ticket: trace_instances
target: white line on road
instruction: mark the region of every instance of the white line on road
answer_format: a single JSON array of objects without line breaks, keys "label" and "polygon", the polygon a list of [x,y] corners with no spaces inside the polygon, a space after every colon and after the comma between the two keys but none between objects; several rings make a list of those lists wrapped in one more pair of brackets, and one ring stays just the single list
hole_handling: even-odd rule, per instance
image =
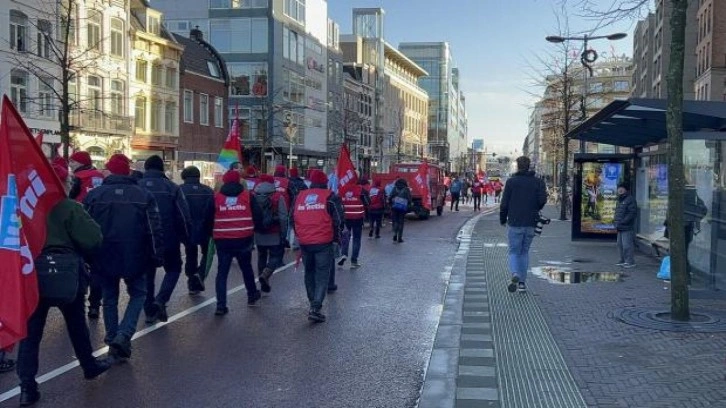
[{"label": "white line on road", "polygon": [[[176,314],[170,317],[167,322],[160,322],[136,332],[132,339],[135,340],[159,329],[216,302],[216,296],[201,303]],[[69,371],[79,366],[79,361],[75,360],[65,365],[57,368],[36,378],[36,381],[40,384],[44,383]],[[0,395],[0,402],[6,401],[20,394],[20,387],[16,387],[1,394]],[[93,352],[94,357],[98,357],[107,353],[109,348],[105,346]],[[227,294],[231,295],[245,288],[243,284],[228,290]],[[275,270],[275,274],[281,272],[295,264],[295,262],[291,262]]]}]

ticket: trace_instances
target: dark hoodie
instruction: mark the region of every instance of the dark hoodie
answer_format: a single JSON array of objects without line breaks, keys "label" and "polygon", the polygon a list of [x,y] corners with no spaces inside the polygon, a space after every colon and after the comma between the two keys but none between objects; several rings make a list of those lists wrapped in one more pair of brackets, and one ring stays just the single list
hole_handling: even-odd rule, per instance
[{"label": "dark hoodie", "polygon": [[308,188],[303,179],[299,177],[289,177],[289,184],[288,188],[290,195],[291,203],[294,203],[296,198],[300,191],[305,190]]},{"label": "dark hoodie", "polygon": [[193,245],[207,245],[212,232],[215,207],[214,200],[214,191],[209,187],[200,183],[200,178],[187,176],[180,188],[186,199],[189,209],[191,221],[191,227],[189,243]]},{"label": "dark hoodie", "polygon": [[[215,244],[218,250],[232,252],[240,252],[238,251],[248,252],[252,251],[254,246],[254,235],[248,238],[230,239],[215,239]],[[244,186],[239,182],[235,182],[231,183],[226,183],[221,186],[220,191],[221,194],[227,197],[237,197],[245,190]],[[253,212],[253,218],[256,216]]]},{"label": "dark hoodie", "polygon": [[540,178],[536,177],[534,171],[519,171],[507,180],[500,206],[500,222],[502,225],[507,224],[512,227],[535,227],[541,210],[545,205],[547,201],[547,194],[545,184]]},{"label": "dark hoodie", "polygon": [[[285,199],[281,197],[277,204],[277,208],[273,208],[273,211],[277,210],[277,219],[279,220],[280,232],[266,233],[255,232],[255,243],[260,246],[274,246],[282,244],[282,238],[287,238],[288,224],[288,211]],[[258,194],[271,196],[277,191],[274,185],[268,182],[261,182],[255,186],[254,192],[253,196]]]},{"label": "dark hoodie", "polygon": [[389,199],[392,207],[394,198],[400,197],[406,199],[410,204],[412,200],[412,196],[411,191],[407,184],[406,180],[401,178],[402,179],[397,179],[394,185],[394,188]]}]

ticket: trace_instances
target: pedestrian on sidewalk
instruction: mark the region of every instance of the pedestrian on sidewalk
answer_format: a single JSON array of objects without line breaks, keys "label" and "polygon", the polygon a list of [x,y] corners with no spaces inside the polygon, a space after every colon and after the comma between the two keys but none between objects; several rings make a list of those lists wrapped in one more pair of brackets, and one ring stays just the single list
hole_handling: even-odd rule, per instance
[{"label": "pedestrian on sidewalk", "polygon": [[408,212],[411,204],[412,196],[411,191],[405,179],[399,178],[395,183],[395,187],[392,192],[391,197],[391,215],[393,226],[393,241],[399,243],[403,243],[402,235],[405,221],[405,216]]},{"label": "pedestrian on sidewalk", "polygon": [[314,322],[323,322],[327,319],[321,310],[326,293],[329,288],[330,270],[334,267],[333,242],[339,242],[341,227],[343,223],[343,212],[341,204],[332,191],[327,189],[328,181],[327,176],[321,170],[316,170],[311,173],[311,188],[303,191],[298,195],[293,210],[293,220],[300,245],[305,269],[305,283],[307,295],[310,305],[308,319]]},{"label": "pedestrian on sidewalk", "polygon": [[275,270],[282,265],[287,237],[288,225],[288,208],[284,195],[275,188],[275,180],[271,175],[263,174],[258,177],[259,181],[252,194],[252,205],[253,215],[256,222],[254,235],[258,258],[258,273],[261,290],[268,294],[271,290],[269,281]]},{"label": "pedestrian on sidewalk", "polygon": [[292,197],[291,190],[290,181],[287,176],[287,172],[286,167],[282,165],[276,166],[273,179],[276,190],[283,198],[285,202],[286,208],[289,210],[291,207],[291,195]]},{"label": "pedestrian on sidewalk", "polygon": [[164,172],[164,163],[161,157],[155,154],[146,159],[144,177],[139,182],[140,186],[150,192],[156,200],[159,210],[163,231],[163,265],[165,274],[159,290],[155,295],[156,266],[149,265],[146,272],[147,286],[146,301],[144,305],[147,324],[154,324],[157,320],[165,323],[168,319],[166,307],[181,275],[182,266],[181,249],[181,244],[189,241],[191,226],[190,214],[187,202],[179,186],[168,179]]},{"label": "pedestrian on sidewalk", "polygon": [[486,182],[485,184],[482,180],[483,186],[483,196],[484,206],[488,206],[489,197],[493,195],[494,194],[494,190],[493,186],[491,182]]},{"label": "pedestrian on sidewalk", "polygon": [[380,232],[385,206],[385,193],[381,186],[381,180],[374,180],[373,186],[370,190],[369,195],[370,199],[369,212],[371,220],[369,235],[369,239],[373,237],[375,232],[375,238],[380,239]]},{"label": "pedestrian on sidewalk", "polygon": [[[47,231],[45,244],[40,256],[47,254],[61,254],[75,259],[75,266],[58,263],[55,267],[64,272],[63,267],[72,267],[77,274],[78,286],[75,299],[69,303],[60,305],[52,302],[41,294],[38,305],[27,323],[27,336],[19,343],[17,369],[21,387],[20,406],[28,406],[35,404],[40,398],[36,379],[39,363],[39,349],[49,311],[53,307],[58,307],[63,316],[71,343],[87,380],[94,379],[109,369],[110,365],[107,360],[99,360],[94,357],[89,331],[85,317],[85,294],[87,282],[84,259],[90,260],[91,254],[101,246],[103,238],[100,228],[77,201],[67,198],[58,202],[48,215],[46,226]],[[53,165],[56,174],[66,186],[66,193],[70,190],[68,183],[68,169],[57,165]]]},{"label": "pedestrian on sidewalk", "polygon": [[472,197],[473,199],[474,211],[481,211],[481,201],[483,189],[483,186],[481,181],[477,179],[474,182],[472,188]]},{"label": "pedestrian on sidewalk", "polygon": [[451,204],[450,211],[454,211],[459,211],[459,204],[460,196],[463,186],[461,179],[457,177],[453,181],[450,189],[451,193]]},{"label": "pedestrian on sidewalk", "polygon": [[289,185],[291,205],[295,202],[297,195],[302,191],[307,189],[308,187],[304,180],[299,176],[299,169],[292,167],[289,171]]},{"label": "pedestrian on sidewalk", "polygon": [[619,183],[617,190],[618,195],[613,222],[617,231],[617,246],[619,253],[619,262],[616,264],[625,268],[632,268],[636,267],[634,259],[635,237],[634,227],[637,216],[637,203],[635,199],[629,192],[629,185],[626,183]]},{"label": "pedestrian on sidewalk", "polygon": [[[359,258],[361,244],[362,232],[364,225],[366,211],[370,204],[370,199],[367,192],[360,183],[356,185],[352,184],[347,184],[339,189],[339,195],[342,201],[346,228],[351,232],[351,238],[341,249],[343,254],[347,258],[349,253],[350,241],[352,241],[353,246],[351,260],[351,268],[356,269],[360,267]],[[345,262],[344,258],[342,262]],[[340,262],[338,264],[342,266]]]},{"label": "pedestrian on sidewalk", "polygon": [[499,180],[495,180],[493,184],[494,194],[495,194],[494,199],[495,204],[500,202],[500,197],[502,193],[502,191],[504,187],[501,181]]},{"label": "pedestrian on sidewalk", "polygon": [[469,192],[471,185],[469,179],[464,179],[462,183],[462,187],[460,195],[460,199],[461,203],[467,205],[469,202]]},{"label": "pedestrian on sidewalk", "polygon": [[547,192],[544,182],[535,176],[534,172],[529,170],[530,164],[530,159],[524,155],[516,159],[517,171],[512,177],[507,180],[500,206],[500,225],[508,225],[508,235],[509,267],[512,277],[508,288],[509,292],[526,291],[526,282],[529,265],[529,250],[535,235],[535,227],[539,218],[539,214],[547,201]]},{"label": "pedestrian on sidewalk", "polygon": [[[180,187],[189,207],[191,227],[189,239],[184,245],[186,257],[184,268],[187,279],[187,286],[190,295],[196,295],[206,289],[201,278],[206,267],[210,238],[211,238],[214,219],[214,190],[200,182],[201,174],[200,170],[194,166],[189,166],[182,171],[181,176],[183,183]],[[200,250],[202,255],[199,260]]]},{"label": "pedestrian on sidewalk", "polygon": [[[145,272],[151,264],[155,267],[163,265],[163,235],[160,216],[154,195],[139,186],[137,181],[131,177],[130,160],[122,154],[114,154],[105,166],[111,174],[105,178],[103,184],[90,192],[83,203],[91,217],[100,225],[103,236],[103,243],[92,264],[92,272],[100,277],[103,290],[103,318],[106,332],[105,341],[110,347],[109,355],[119,360],[131,357],[131,339],[136,331],[137,323],[145,301],[146,289]],[[120,325],[118,315],[119,285],[123,278],[129,297],[123,319]]]}]

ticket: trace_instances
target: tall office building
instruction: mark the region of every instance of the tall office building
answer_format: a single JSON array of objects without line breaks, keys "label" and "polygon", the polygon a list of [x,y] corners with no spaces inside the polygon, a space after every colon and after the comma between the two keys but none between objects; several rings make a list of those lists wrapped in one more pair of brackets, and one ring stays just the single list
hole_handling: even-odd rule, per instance
[{"label": "tall office building", "polygon": [[726,12],[726,1],[703,0],[698,2],[700,5],[697,10],[697,15],[695,23],[697,34],[696,59],[696,68],[695,91],[697,100],[724,100],[726,73],[726,58],[724,58],[724,50],[726,46],[726,21],[724,17]]}]

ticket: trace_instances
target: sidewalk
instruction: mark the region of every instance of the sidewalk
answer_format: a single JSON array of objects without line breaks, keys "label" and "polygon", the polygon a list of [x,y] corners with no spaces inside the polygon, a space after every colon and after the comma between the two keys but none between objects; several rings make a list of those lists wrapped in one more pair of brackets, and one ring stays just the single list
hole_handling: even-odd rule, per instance
[{"label": "sidewalk", "polygon": [[[455,355],[454,364],[449,365],[447,376],[435,370],[428,373],[419,407],[686,407],[726,407],[726,333],[689,333],[645,329],[623,323],[614,318],[618,311],[647,308],[668,310],[670,302],[669,284],[655,278],[659,260],[639,255],[636,259],[638,266],[614,282],[605,281],[570,284],[555,282],[529,273],[528,294],[508,293],[506,229],[499,225],[498,216],[494,214],[480,219],[473,230],[465,265],[457,262],[454,267],[436,342],[452,346],[446,356]],[[553,221],[535,241],[532,250],[531,268],[564,266],[582,272],[616,273],[604,276],[618,278],[621,269],[613,265],[617,260],[615,244],[603,242],[570,242],[570,222]],[[726,311],[726,299],[722,296],[691,299],[691,310]],[[458,314],[450,308],[460,285],[463,299]],[[462,325],[457,340],[451,324],[459,321]],[[554,217],[554,209],[548,207],[546,215]],[[447,393],[435,392],[445,386],[449,388]],[[432,355],[432,366],[437,355]]]}]

